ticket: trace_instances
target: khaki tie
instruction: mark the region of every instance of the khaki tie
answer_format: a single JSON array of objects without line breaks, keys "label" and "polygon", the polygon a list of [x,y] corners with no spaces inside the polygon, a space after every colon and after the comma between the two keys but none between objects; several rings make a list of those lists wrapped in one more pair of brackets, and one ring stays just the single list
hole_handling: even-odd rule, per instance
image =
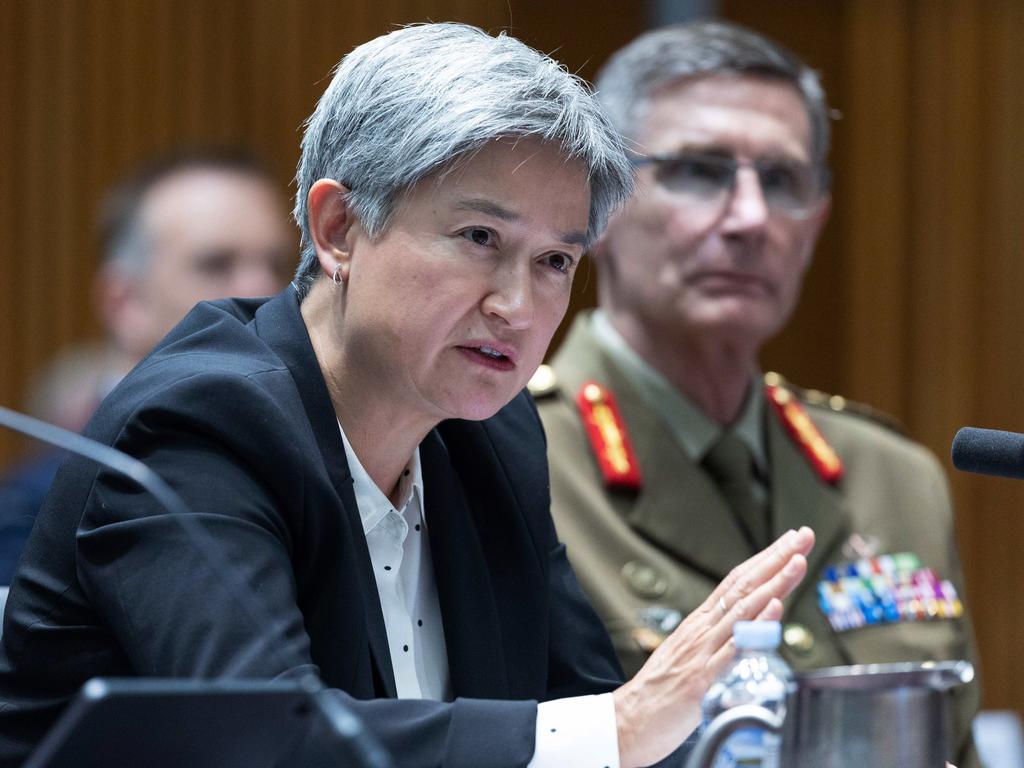
[{"label": "khaki tie", "polygon": [[756,499],[753,490],[755,480],[752,456],[745,444],[732,432],[725,432],[708,452],[703,461],[703,465],[715,481],[726,502],[755,552],[768,546],[770,538],[768,514],[765,506]]}]

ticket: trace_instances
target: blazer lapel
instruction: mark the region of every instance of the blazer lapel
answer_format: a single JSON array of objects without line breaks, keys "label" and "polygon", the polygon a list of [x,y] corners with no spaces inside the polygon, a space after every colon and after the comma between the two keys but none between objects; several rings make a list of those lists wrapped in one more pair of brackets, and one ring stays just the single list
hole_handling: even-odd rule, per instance
[{"label": "blazer lapel", "polygon": [[335,412],[300,311],[297,293],[290,287],[260,307],[254,322],[256,332],[275,352],[288,368],[294,380],[323,461],[324,467],[339,498],[339,506],[348,523],[357,562],[356,567],[365,613],[371,655],[376,667],[376,676],[386,697],[396,698],[397,693],[386,630],[371,562]]},{"label": "blazer lapel", "polygon": [[436,430],[429,434],[419,448],[423,468],[426,520],[442,617],[453,692],[458,697],[509,698],[510,690],[499,618],[487,563],[460,480],[454,469],[446,447]]},{"label": "blazer lapel", "polygon": [[786,530],[806,525],[814,530],[816,538],[815,547],[808,556],[808,575],[790,598],[788,602],[796,602],[806,589],[813,588],[817,580],[816,574],[824,568],[826,556],[850,533],[850,514],[845,508],[838,490],[820,478],[786,431],[775,412],[769,408],[766,416],[772,493],[772,519],[773,533],[776,537]]}]

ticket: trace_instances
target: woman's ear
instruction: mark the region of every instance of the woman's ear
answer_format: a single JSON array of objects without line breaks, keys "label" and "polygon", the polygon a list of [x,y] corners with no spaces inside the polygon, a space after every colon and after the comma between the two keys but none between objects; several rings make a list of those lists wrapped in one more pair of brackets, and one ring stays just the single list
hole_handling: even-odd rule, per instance
[{"label": "woman's ear", "polygon": [[307,208],[310,236],[318,257],[322,272],[337,282],[346,280],[349,269],[350,242],[355,219],[349,206],[347,197],[350,189],[333,179],[320,179],[313,184],[307,195]]}]

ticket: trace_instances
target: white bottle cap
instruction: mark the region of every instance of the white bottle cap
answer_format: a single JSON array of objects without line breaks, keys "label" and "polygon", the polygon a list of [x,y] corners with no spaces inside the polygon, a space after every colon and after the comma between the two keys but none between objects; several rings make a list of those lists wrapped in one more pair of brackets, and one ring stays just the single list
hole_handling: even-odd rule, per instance
[{"label": "white bottle cap", "polygon": [[733,636],[738,649],[753,649],[766,650],[778,648],[781,640],[781,624],[776,621],[737,621],[733,628]]}]

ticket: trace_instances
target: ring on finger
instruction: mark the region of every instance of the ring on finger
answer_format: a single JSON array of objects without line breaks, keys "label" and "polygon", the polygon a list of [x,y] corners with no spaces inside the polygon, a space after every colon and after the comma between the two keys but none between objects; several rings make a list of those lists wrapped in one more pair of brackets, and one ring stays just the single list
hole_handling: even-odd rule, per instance
[{"label": "ring on finger", "polygon": [[720,597],[718,601],[718,606],[724,616],[728,614],[728,608],[724,599],[724,597]]}]

